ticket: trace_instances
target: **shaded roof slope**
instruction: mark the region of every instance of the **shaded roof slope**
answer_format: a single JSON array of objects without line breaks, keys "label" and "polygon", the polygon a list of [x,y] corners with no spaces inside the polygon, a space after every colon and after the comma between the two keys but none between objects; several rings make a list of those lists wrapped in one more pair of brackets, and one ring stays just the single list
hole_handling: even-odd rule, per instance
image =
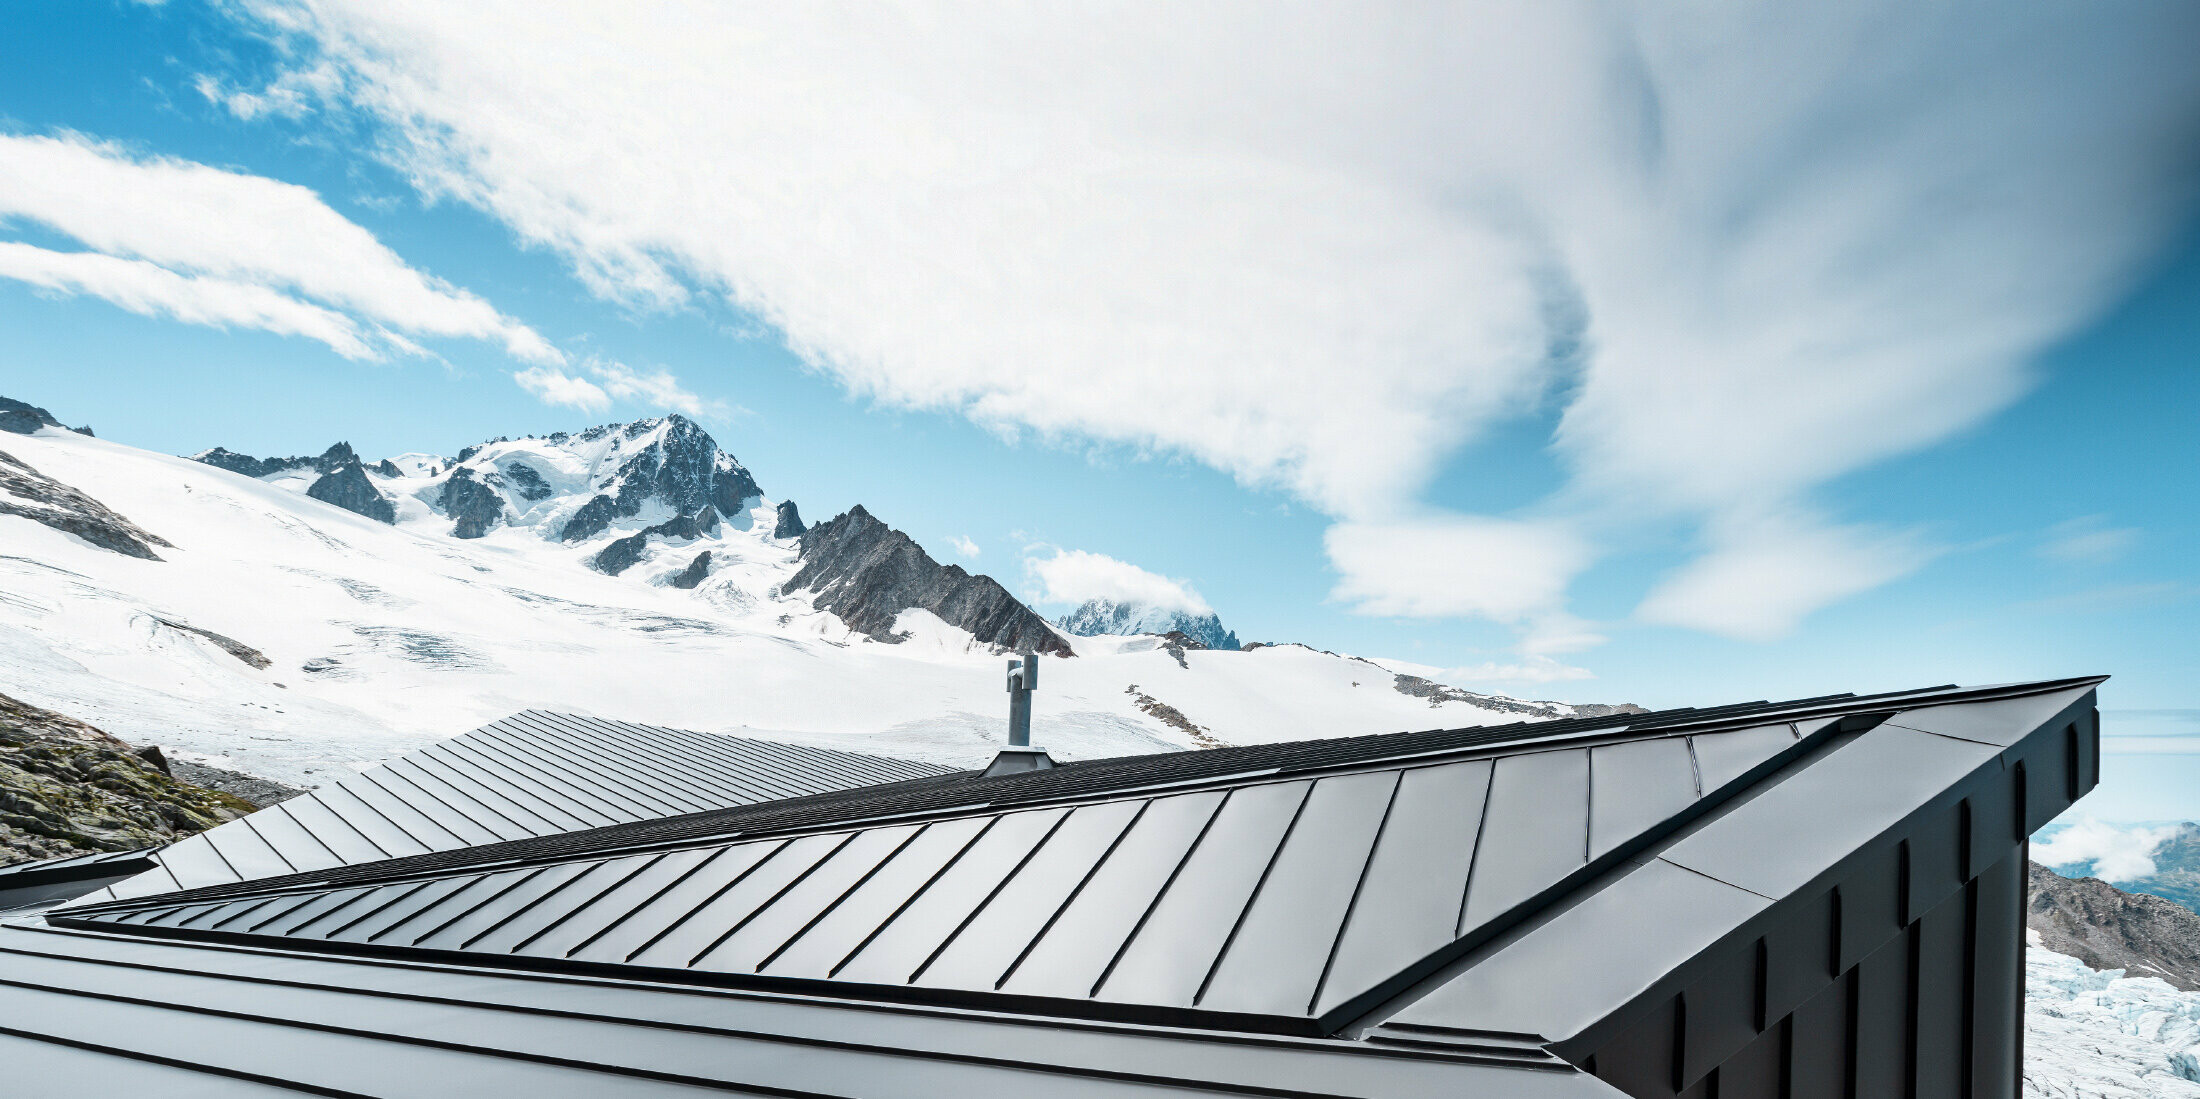
[{"label": "shaded roof slope", "polygon": [[948,768],[906,760],[570,715],[525,711],[170,845],[158,853],[159,868],[94,895],[91,900],[145,895],[301,873],[568,833],[948,773]]}]

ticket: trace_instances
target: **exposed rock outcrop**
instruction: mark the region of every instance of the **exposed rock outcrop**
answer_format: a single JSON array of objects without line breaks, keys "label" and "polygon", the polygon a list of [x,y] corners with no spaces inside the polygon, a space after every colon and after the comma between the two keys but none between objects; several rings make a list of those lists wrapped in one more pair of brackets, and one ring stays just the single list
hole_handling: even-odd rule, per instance
[{"label": "exposed rock outcrop", "polygon": [[2030,864],[2027,924],[2047,949],[2076,958],[2095,970],[2122,969],[2131,977],[2154,976],[2186,991],[2200,990],[2200,913],[2152,895],[2125,892],[2097,878],[2067,879],[2037,864]]},{"label": "exposed rock outcrop", "polygon": [[693,540],[718,531],[721,519],[716,509],[707,505],[690,515],[677,517],[612,542],[590,559],[591,566],[610,575],[617,575],[639,562],[646,552],[650,537]]},{"label": "exposed rock outcrop", "polygon": [[395,524],[396,516],[394,504],[375,488],[355,454],[351,454],[348,444],[338,444],[347,456],[326,471],[306,491],[307,496],[386,524]]},{"label": "exposed rock outcrop", "polygon": [[403,476],[403,472],[391,459],[385,458],[369,468],[380,475],[387,478],[395,478]]},{"label": "exposed rock outcrop", "polygon": [[132,850],[165,843],[248,813],[255,807],[248,801],[173,778],[125,743],[87,724],[0,694],[0,865],[103,851]]},{"label": "exposed rock outcrop", "polygon": [[534,467],[521,462],[508,462],[502,468],[502,472],[523,499],[531,501],[544,499],[554,494],[554,490]]},{"label": "exposed rock outcrop", "polygon": [[1428,699],[1433,709],[1447,702],[1465,702],[1485,709],[1545,718],[1566,717],[1596,717],[1649,712],[1636,704],[1578,704],[1562,708],[1560,704],[1524,701],[1500,695],[1491,695],[1468,691],[1413,675],[1394,673],[1393,688],[1406,696]]},{"label": "exposed rock outcrop", "polygon": [[0,431],[23,435],[30,435],[45,427],[58,428],[62,426],[47,410],[10,398],[0,397]]},{"label": "exposed rock outcrop", "polygon": [[893,629],[896,617],[904,610],[922,608],[1001,651],[1050,653],[1073,657],[1071,647],[1040,617],[989,576],[969,574],[958,566],[939,564],[903,532],[893,530],[860,507],[811,528],[801,537],[801,568],[785,587],[788,593],[817,592],[813,605],[836,615],[849,627],[876,640],[892,643],[905,639]]},{"label": "exposed rock outcrop", "polygon": [[494,486],[476,478],[473,469],[462,467],[453,471],[443,484],[437,503],[437,508],[454,521],[453,536],[468,539],[482,538],[503,514],[504,499]]},{"label": "exposed rock outcrop", "polygon": [[152,546],[173,547],[171,543],[141,528],[81,491],[46,476],[6,452],[0,452],[0,514],[24,517],[75,536],[104,549],[142,559],[159,561]]},{"label": "exposed rock outcrop", "polygon": [[347,442],[338,442],[318,456],[304,456],[259,458],[215,447],[192,456],[193,460],[245,476],[259,478],[290,470],[311,469],[324,476],[335,472],[347,464],[357,464],[359,460],[353,448]]},{"label": "exposed rock outcrop", "polygon": [[762,495],[753,477],[702,429],[681,415],[672,415],[659,420],[642,420],[621,427],[609,426],[591,429],[579,437],[586,442],[600,439],[616,429],[624,440],[638,440],[655,432],[657,436],[628,455],[612,474],[596,483],[598,494],[571,516],[559,535],[562,542],[580,541],[603,532],[617,519],[636,516],[652,500],[661,500],[678,514],[691,514],[707,504],[723,516],[739,513],[747,501]]},{"label": "exposed rock outcrop", "polygon": [[216,632],[171,619],[155,617],[161,625],[205,639],[240,661],[256,669],[267,669],[273,662],[261,651],[236,640]]},{"label": "exposed rock outcrop", "polygon": [[779,539],[798,538],[806,532],[807,528],[800,517],[796,504],[791,499],[779,503],[776,508],[776,519],[772,537]]},{"label": "exposed rock outcrop", "polygon": [[683,571],[673,577],[670,582],[670,586],[680,589],[693,589],[708,577],[712,558],[712,551],[706,550],[698,554]]},{"label": "exposed rock outcrop", "polygon": [[1131,695],[1136,706],[1149,716],[1182,732],[1200,748],[1217,748],[1230,746],[1225,742],[1212,736],[1206,727],[1197,725],[1176,708],[1160,701],[1142,691],[1137,684],[1129,684],[1125,693]]}]

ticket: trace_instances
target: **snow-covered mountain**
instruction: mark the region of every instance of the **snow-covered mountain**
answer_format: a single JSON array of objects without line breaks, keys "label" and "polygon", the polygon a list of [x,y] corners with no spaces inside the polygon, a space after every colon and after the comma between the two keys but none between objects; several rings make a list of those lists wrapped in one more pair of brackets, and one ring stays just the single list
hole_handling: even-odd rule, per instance
[{"label": "snow-covered mountain", "polygon": [[1108,599],[1094,599],[1086,602],[1054,623],[1063,631],[1080,636],[1166,635],[1171,632],[1178,632],[1212,650],[1238,651],[1240,643],[1235,633],[1224,628],[1217,613],[1196,614],[1183,610]]},{"label": "snow-covered mountain", "polygon": [[370,460],[341,445],[313,458],[255,458],[216,449],[190,461],[79,434],[25,413],[0,443],[0,693],[71,714],[133,741],[160,743],[190,758],[308,785],[320,771],[376,761],[530,706],[969,762],[987,757],[1003,735],[1002,651],[1054,651],[1037,704],[1037,740],[1064,758],[1562,716],[1575,708],[1457,691],[1405,690],[1433,670],[1282,645],[1241,652],[1171,649],[1153,636],[1076,637],[1057,632],[996,582],[935,561],[922,547],[859,507],[811,528],[696,425],[678,416],[468,447],[453,457],[413,454]]}]

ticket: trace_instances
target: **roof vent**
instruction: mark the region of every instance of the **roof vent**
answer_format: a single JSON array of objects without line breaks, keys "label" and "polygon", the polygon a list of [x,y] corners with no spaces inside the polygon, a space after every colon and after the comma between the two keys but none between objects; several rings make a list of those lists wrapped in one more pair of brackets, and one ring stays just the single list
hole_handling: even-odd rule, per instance
[{"label": "roof vent", "polygon": [[1037,685],[1039,655],[1028,652],[1019,659],[1012,659],[1008,664],[1007,681],[1010,703],[1008,744],[982,773],[984,777],[1050,769],[1057,765],[1044,749],[1033,747],[1030,742],[1031,710],[1031,694]]}]

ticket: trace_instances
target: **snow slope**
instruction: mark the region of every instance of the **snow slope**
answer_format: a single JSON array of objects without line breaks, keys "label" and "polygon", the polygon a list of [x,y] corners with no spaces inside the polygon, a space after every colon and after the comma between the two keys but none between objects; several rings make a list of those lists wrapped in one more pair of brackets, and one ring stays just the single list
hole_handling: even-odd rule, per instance
[{"label": "snow slope", "polygon": [[[326,769],[369,764],[528,707],[824,743],[961,763],[985,759],[999,740],[1005,706],[1002,659],[925,611],[903,613],[904,644],[875,643],[778,588],[796,569],[796,540],[771,538],[772,503],[753,495],[704,538],[654,541],[643,561],[615,577],[586,566],[606,542],[671,516],[647,506],[584,542],[556,540],[576,494],[605,468],[607,455],[537,440],[492,444],[466,457],[478,469],[525,456],[559,491],[536,502],[505,485],[506,516],[479,538],[452,537],[452,521],[431,507],[450,468],[431,456],[405,456],[399,479],[376,474],[376,486],[398,504],[398,523],[386,525],[302,495],[304,476],[262,480],[104,440],[48,429],[33,436],[0,435],[0,448],[175,543],[160,562],[126,558],[25,519],[0,515],[0,691],[81,718],[121,736],[280,780],[310,784]],[[1467,702],[1430,703],[1392,690],[1389,672],[1369,662],[1290,646],[1239,652],[1186,652],[1186,667],[1148,638],[1078,638],[1079,658],[1048,660],[1037,702],[1037,740],[1066,759],[1190,746],[1188,734],[1146,714],[1138,695],[1168,704],[1224,742],[1245,743],[1520,720]],[[224,634],[266,653],[272,666],[258,670],[162,619]],[[713,551],[711,575],[692,591],[665,584],[704,547]]]},{"label": "snow slope", "polygon": [[2025,1095],[2030,1099],[2200,1099],[2200,993],[2181,992],[2158,978],[2126,978],[2120,970],[2094,972],[2075,959],[2034,945],[2028,949],[2026,971]]}]

